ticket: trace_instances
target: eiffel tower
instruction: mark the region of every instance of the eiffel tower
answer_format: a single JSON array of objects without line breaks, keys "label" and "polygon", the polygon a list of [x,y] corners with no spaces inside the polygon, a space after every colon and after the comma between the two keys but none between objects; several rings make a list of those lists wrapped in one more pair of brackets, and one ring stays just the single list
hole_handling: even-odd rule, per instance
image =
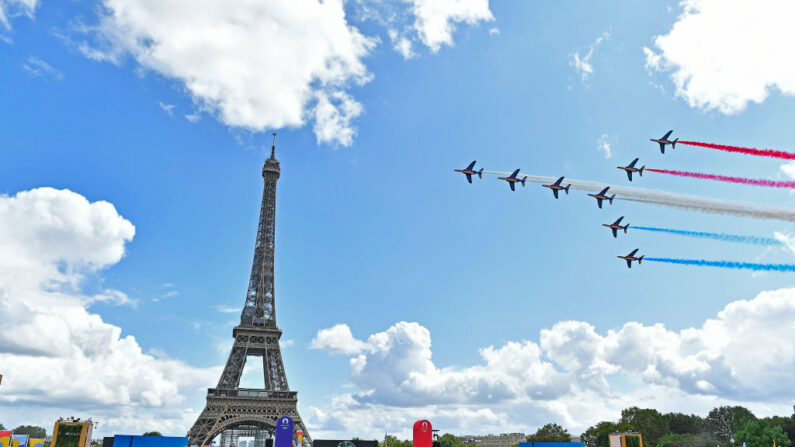
[{"label": "eiffel tower", "polygon": [[[270,158],[263,165],[264,187],[252,268],[248,289],[239,325],[233,329],[234,344],[223,371],[216,387],[208,389],[206,406],[188,433],[189,445],[207,446],[220,434],[222,447],[236,447],[238,437],[254,437],[253,447],[264,447],[264,441],[274,433],[277,419],[282,416],[289,416],[294,420],[296,429],[303,430],[305,446],[312,442],[297,410],[297,392],[290,391],[284,369],[279,342],[282,332],[276,325],[274,287],[274,259],[275,237],[276,185],[280,175],[280,165],[275,156],[275,134]],[[239,388],[239,383],[248,356],[262,357],[264,376],[264,389]]]}]

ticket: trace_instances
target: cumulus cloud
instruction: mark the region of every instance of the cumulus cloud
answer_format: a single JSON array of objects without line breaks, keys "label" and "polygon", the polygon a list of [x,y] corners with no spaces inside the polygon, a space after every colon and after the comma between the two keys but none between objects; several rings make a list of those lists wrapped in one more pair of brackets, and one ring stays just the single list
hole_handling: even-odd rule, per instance
[{"label": "cumulus cloud", "polygon": [[[369,336],[366,342],[354,339],[345,324],[319,331],[317,339],[336,333],[350,349],[350,381],[359,391],[336,396],[326,407],[312,408],[311,416],[331,433],[347,425],[347,416],[339,416],[341,407],[348,408],[352,422],[357,415],[365,417],[378,427],[389,428],[388,418],[431,416],[437,418],[444,414],[474,412],[486,409],[490,414],[479,416],[500,418],[506,426],[520,424],[529,412],[540,414],[538,424],[558,419],[574,429],[582,429],[599,420],[616,418],[621,409],[634,404],[648,405],[663,409],[686,408],[690,411],[706,412],[717,402],[737,402],[747,405],[760,404],[759,411],[786,410],[789,384],[795,382],[795,346],[789,341],[795,338],[795,288],[760,293],[755,299],[732,302],[702,326],[674,331],[661,324],[649,325],[629,321],[619,329],[601,333],[590,323],[579,321],[561,321],[541,331],[537,341],[510,341],[499,347],[490,346],[480,350],[481,364],[464,367],[439,367],[432,361],[431,338],[428,329],[416,323],[400,322],[386,330]],[[345,352],[331,342],[324,348],[334,352]]]},{"label": "cumulus cloud", "polygon": [[80,48],[88,57],[118,63],[129,54],[141,67],[182,82],[199,108],[214,113],[227,125],[258,131],[274,128],[303,126],[311,118],[319,142],[349,145],[355,132],[350,120],[361,113],[361,105],[346,92],[350,87],[367,83],[372,77],[362,61],[377,42],[347,23],[342,0],[281,0],[275,1],[243,0],[230,7],[226,3],[183,0],[165,2],[155,0],[103,0],[99,21],[93,31],[95,39],[90,43],[83,43]]},{"label": "cumulus cloud", "polygon": [[690,106],[730,114],[741,112],[750,102],[762,103],[773,89],[787,95],[795,95],[795,64],[789,56],[795,37],[795,31],[791,25],[795,12],[795,4],[786,0],[766,0],[762,2],[749,3],[741,0],[686,0],[682,2],[684,10],[669,32],[654,39],[654,49],[644,48],[647,69],[669,72],[676,89],[676,95],[685,99]]},{"label": "cumulus cloud", "polygon": [[[494,17],[490,9],[488,0],[358,0],[359,14],[363,20],[373,20],[388,28],[388,34],[395,50],[407,60],[417,55],[413,48],[415,42],[423,45],[435,54],[445,45],[450,46],[454,44],[453,36],[459,23],[474,26],[482,22],[494,22]],[[498,28],[490,28],[489,34],[499,33]]]},{"label": "cumulus cloud", "polygon": [[338,324],[330,328],[320,330],[311,342],[310,347],[312,349],[326,350],[332,353],[347,354],[357,354],[366,348],[367,344],[354,338],[350,329],[347,324]]},{"label": "cumulus cloud", "polygon": [[11,30],[10,19],[22,15],[26,16],[31,19],[33,18],[35,10],[39,4],[39,0],[0,0],[0,25],[7,30]]},{"label": "cumulus cloud", "polygon": [[593,66],[590,61],[593,56],[595,51],[600,44],[610,36],[609,32],[604,32],[589,46],[587,52],[582,57],[579,50],[571,55],[571,64],[581,76],[581,81],[585,82],[594,72]]},{"label": "cumulus cloud", "polygon": [[184,390],[207,385],[217,369],[196,369],[176,360],[145,354],[132,335],[123,336],[121,327],[104,322],[99,315],[88,310],[92,304],[100,301],[120,305],[130,304],[132,300],[120,290],[106,289],[93,293],[83,290],[86,280],[121,260],[125,252],[125,244],[133,239],[135,227],[120,215],[112,204],[103,201],[91,202],[73,191],[39,188],[9,196],[0,196],[0,312],[4,321],[13,323],[13,330],[0,330],[0,365],[14,365],[5,371],[0,403],[35,413],[43,406],[54,408],[95,408],[98,414],[118,418],[136,413],[135,409],[143,407],[161,409],[158,414],[166,420],[182,417],[174,406],[184,400]]}]

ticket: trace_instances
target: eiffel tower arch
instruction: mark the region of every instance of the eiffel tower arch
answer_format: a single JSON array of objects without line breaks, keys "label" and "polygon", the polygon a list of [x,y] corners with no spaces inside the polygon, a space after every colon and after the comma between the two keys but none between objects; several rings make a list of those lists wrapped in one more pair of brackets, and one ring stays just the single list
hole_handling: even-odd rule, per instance
[{"label": "eiffel tower arch", "polygon": [[[282,332],[276,325],[274,287],[275,217],[276,207],[276,184],[280,176],[280,165],[275,156],[275,134],[271,155],[263,166],[264,187],[250,279],[244,306],[241,313],[240,324],[233,329],[234,342],[226,364],[216,387],[208,389],[206,406],[188,433],[190,445],[206,446],[219,436],[221,447],[238,447],[238,437],[254,437],[253,447],[265,447],[265,439],[273,435],[278,417],[289,416],[294,420],[295,428],[303,430],[305,446],[311,444],[311,438],[297,410],[297,392],[290,390],[284,369],[279,342]],[[244,367],[249,356],[261,358],[264,374],[264,389],[239,388]]]}]

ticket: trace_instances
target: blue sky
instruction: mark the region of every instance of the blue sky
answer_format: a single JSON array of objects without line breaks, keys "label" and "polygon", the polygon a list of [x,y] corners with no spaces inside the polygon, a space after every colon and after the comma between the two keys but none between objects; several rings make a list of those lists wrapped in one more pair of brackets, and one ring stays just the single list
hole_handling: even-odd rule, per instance
[{"label": "blue sky", "polygon": [[[568,391],[557,401],[595,399],[599,405],[561,408],[531,393],[481,398],[448,383],[453,404],[431,393],[407,393],[402,381],[382,389],[374,381],[379,367],[393,373],[412,360],[366,340],[372,334],[393,335],[425,356],[424,333],[431,334],[434,383],[457,371],[470,384],[489,376],[481,348],[540,343],[540,331],[568,320],[590,324],[605,339],[634,321],[650,332],[658,323],[677,336],[712,319],[729,326],[730,303],[773,306],[781,316],[794,311],[795,293],[784,291],[764,303],[755,298],[762,292],[793,287],[792,275],[645,263],[629,270],[615,256],[639,247],[648,256],[791,263],[790,250],[633,232],[614,240],[601,225],[624,215],[630,224],[765,236],[792,232],[788,222],[709,214],[624,202],[600,209],[580,190],[557,200],[535,183],[513,192],[491,175],[470,185],[453,171],[476,159],[485,170],[510,171],[629,185],[617,166],[638,157],[647,166],[786,180],[781,161],[680,146],[662,156],[650,139],[672,128],[680,138],[786,150],[794,146],[788,119],[795,111],[787,68],[771,60],[760,79],[732,72],[733,64],[705,73],[695,59],[724,54],[722,46],[691,32],[687,20],[702,20],[704,34],[725,36],[730,26],[714,26],[715,3],[691,1],[702,9],[685,13],[677,2],[477,2],[443,17],[450,36],[402,2],[345,2],[341,21],[369,42],[328,58],[347,61],[341,76],[322,70],[304,86],[315,98],[297,105],[280,76],[313,58],[274,47],[254,31],[236,66],[214,59],[215,52],[159,59],[144,50],[202,31],[201,13],[178,22],[165,33],[152,32],[149,43],[130,43],[157,25],[118,13],[127,1],[24,2],[3,0],[0,51],[0,190],[9,197],[41,187],[69,190],[91,202],[106,201],[136,228],[122,258],[83,263],[94,248],[55,261],[84,270],[64,292],[87,297],[118,290],[125,299],[86,299],[78,306],[135,340],[156,371],[172,360],[197,378],[188,384],[164,374],[164,389],[174,384],[177,398],[154,402],[133,392],[127,401],[93,400],[73,389],[48,406],[49,393],[14,382],[14,368],[4,368],[6,398],[0,394],[0,423],[42,423],[79,411],[99,419],[102,432],[132,432],[152,425],[180,435],[193,420],[228,353],[248,279],[262,188],[260,170],[275,130],[282,175],[278,187],[276,290],[278,324],[284,331],[284,359],[291,388],[299,391],[300,407],[314,436],[407,433],[412,417],[435,417],[444,432],[530,431],[554,419],[577,433],[599,420],[616,419],[621,408],[637,404],[704,413],[716,402],[745,404],[761,414],[784,413],[788,404],[758,390],[769,376],[726,364],[737,384],[721,388],[715,370],[695,379],[715,383],[688,388],[683,378],[655,364],[661,377],[624,365],[621,372],[605,373],[609,389]],[[795,206],[791,192],[646,174],[632,186],[787,207]],[[545,348],[531,369],[565,371],[582,358]],[[261,91],[229,89],[210,99],[197,85],[210,78],[222,87],[264,85]],[[323,340],[318,331],[343,323],[356,339]],[[328,122],[315,117],[325,96],[346,119]],[[317,3],[261,2],[266,15]],[[761,31],[747,47],[734,50],[740,60],[768,42]],[[795,354],[785,348],[767,352],[792,371]],[[549,377],[532,383],[541,389],[579,380]],[[732,345],[734,355],[714,347],[713,358],[733,358],[752,348]],[[357,428],[341,414],[378,415]],[[413,45],[408,59],[392,46],[402,38]],[[359,38],[336,28],[341,48]],[[768,336],[751,331],[744,337],[768,346]],[[741,5],[724,10],[726,17],[743,17]],[[7,359],[26,362],[23,351],[11,349]],[[575,65],[575,56],[591,65],[590,74]],[[758,318],[774,332],[791,330]],[[644,47],[663,59],[656,65]],[[611,159],[598,146],[608,141]],[[13,290],[13,275],[0,288]],[[289,109],[303,111],[298,124]],[[290,29],[301,35],[301,18]],[[333,22],[325,10],[319,21]],[[691,83],[676,82],[685,73]]]}]

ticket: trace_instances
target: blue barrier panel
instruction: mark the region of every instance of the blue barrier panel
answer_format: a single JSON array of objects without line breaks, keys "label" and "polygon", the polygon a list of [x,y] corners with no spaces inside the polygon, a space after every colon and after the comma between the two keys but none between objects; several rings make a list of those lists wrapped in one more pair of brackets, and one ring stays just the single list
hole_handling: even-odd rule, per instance
[{"label": "blue barrier panel", "polygon": [[584,447],[584,442],[520,442],[518,447]]},{"label": "blue barrier panel", "polygon": [[154,436],[142,436],[114,435],[113,447],[188,447],[188,437]]}]

